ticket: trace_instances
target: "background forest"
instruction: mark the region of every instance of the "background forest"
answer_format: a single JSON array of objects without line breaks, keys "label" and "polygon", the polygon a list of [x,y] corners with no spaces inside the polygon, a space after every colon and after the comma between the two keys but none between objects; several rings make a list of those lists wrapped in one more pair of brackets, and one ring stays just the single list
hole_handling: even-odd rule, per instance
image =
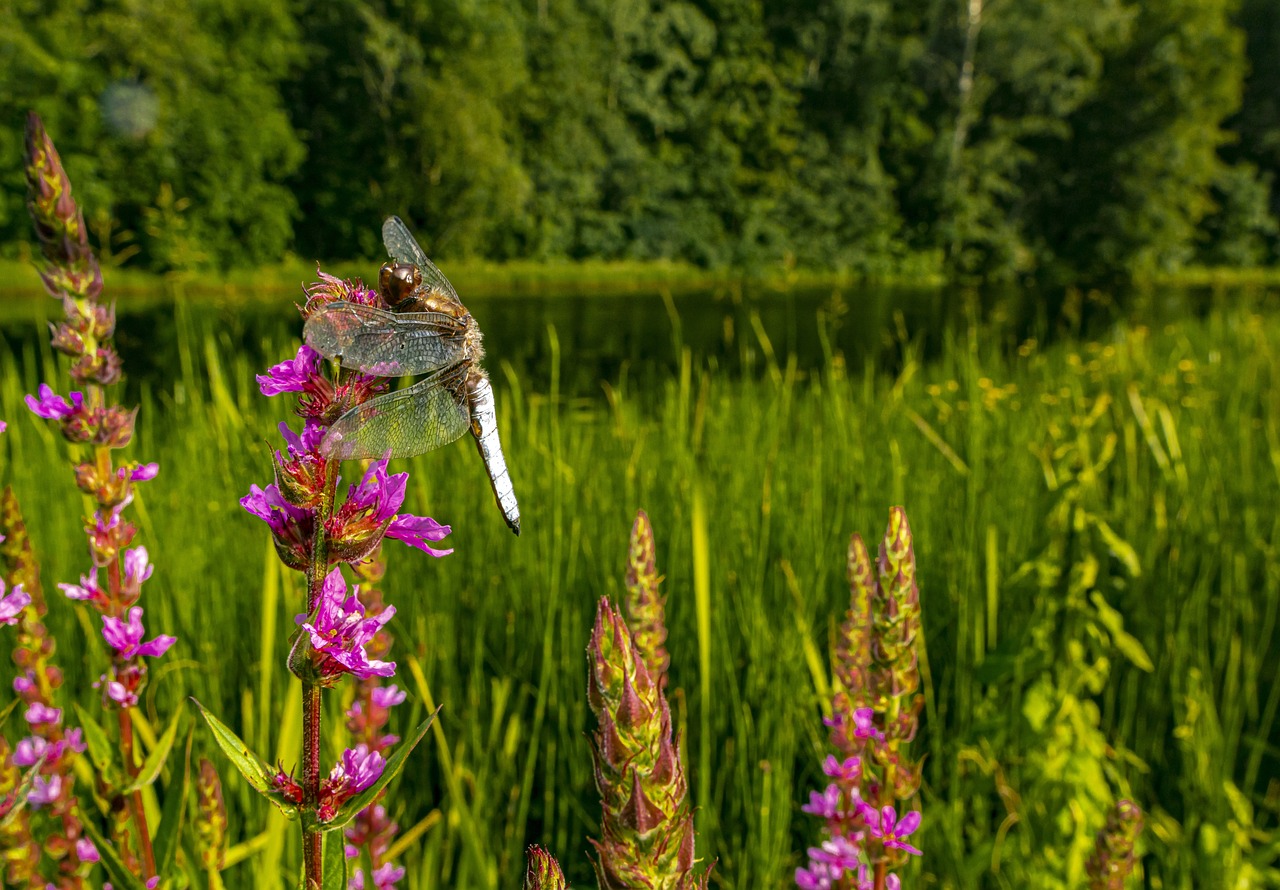
[{"label": "background forest", "polygon": [[1280,12],[1271,0],[947,0],[849,0],[845,2],[462,0],[410,3],[375,0],[200,0],[190,3],[7,0],[0,8],[0,245],[12,257],[31,236],[23,206],[21,128],[25,109],[38,109],[57,139],[107,259],[157,270],[258,265],[290,257],[331,260],[379,255],[378,222],[390,208],[406,217],[434,256],[499,259],[666,258],[749,271],[787,266],[873,275],[1100,282],[1203,265],[1248,266],[1275,263],[1280,248],[1273,180],[1280,163]]}]

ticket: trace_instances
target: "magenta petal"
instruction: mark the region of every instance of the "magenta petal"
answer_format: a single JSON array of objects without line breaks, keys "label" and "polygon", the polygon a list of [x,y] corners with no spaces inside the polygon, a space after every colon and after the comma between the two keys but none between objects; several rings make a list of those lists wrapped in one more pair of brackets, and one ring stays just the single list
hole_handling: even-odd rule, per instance
[{"label": "magenta petal", "polygon": [[895,834],[901,837],[908,836],[918,829],[921,823],[922,817],[920,811],[911,811],[902,818],[898,823],[895,829]]},{"label": "magenta petal", "polygon": [[137,647],[135,654],[141,656],[158,657],[164,654],[176,641],[176,637],[169,635],[159,635],[152,640]]},{"label": "magenta petal", "polygon": [[453,549],[434,549],[426,542],[443,540],[451,531],[451,527],[440,523],[429,517],[421,517],[408,514],[396,515],[386,530],[386,536],[403,542],[432,556],[441,557],[452,553]]},{"label": "magenta petal", "polygon": [[153,463],[142,464],[137,467],[131,472],[130,477],[132,481],[149,481],[155,478],[158,474],[158,463],[152,462]]}]

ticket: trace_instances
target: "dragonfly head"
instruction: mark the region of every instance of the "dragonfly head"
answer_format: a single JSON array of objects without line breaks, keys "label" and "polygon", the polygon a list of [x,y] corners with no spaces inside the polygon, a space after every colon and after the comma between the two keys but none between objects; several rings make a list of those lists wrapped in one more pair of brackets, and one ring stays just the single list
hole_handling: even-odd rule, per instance
[{"label": "dragonfly head", "polygon": [[394,309],[408,301],[422,282],[422,273],[416,265],[404,263],[386,263],[380,268],[379,283],[380,294],[388,307]]}]

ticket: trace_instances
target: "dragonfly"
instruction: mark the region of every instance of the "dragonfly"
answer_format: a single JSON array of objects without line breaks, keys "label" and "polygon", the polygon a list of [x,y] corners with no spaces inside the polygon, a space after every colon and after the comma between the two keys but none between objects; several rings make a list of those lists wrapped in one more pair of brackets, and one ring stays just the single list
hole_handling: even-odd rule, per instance
[{"label": "dragonfly", "polygon": [[326,304],[310,315],[305,324],[304,339],[314,350],[346,367],[383,378],[427,374],[426,378],[398,391],[386,393],[348,409],[330,426],[319,447],[323,455],[341,460],[415,456],[441,447],[471,432],[483,461],[499,508],[509,528],[520,535],[519,508],[500,443],[492,387],[483,366],[482,332],[446,277],[427,256],[402,220],[392,215],[382,226],[383,241],[392,261],[381,266],[378,291],[389,310],[345,301]]}]

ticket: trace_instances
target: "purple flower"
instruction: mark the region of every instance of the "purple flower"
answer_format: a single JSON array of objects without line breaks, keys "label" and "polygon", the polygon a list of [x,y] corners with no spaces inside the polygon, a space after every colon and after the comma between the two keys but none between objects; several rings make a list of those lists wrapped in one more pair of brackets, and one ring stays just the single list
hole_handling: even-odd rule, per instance
[{"label": "purple flower", "polygon": [[314,623],[307,620],[309,615],[299,614],[295,620],[309,636],[312,647],[320,655],[319,667],[325,679],[333,679],[347,672],[361,679],[373,676],[393,676],[395,664],[368,658],[364,648],[395,613],[395,606],[388,606],[376,616],[366,619],[364,607],[355,594],[346,597],[346,586],[339,567],[335,567],[325,579]]},{"label": "purple flower", "polygon": [[61,719],[61,709],[50,707],[41,702],[37,701],[31,703],[24,715],[28,724],[33,726],[44,723],[55,724],[59,723]]},{"label": "purple flower", "polygon": [[[126,685],[118,681],[108,681],[106,685],[107,687],[107,696],[123,708],[131,708],[137,705],[138,701],[137,695],[129,690]],[[96,688],[105,678],[105,674],[99,682],[95,684]]]},{"label": "purple flower", "polygon": [[839,817],[840,787],[831,783],[823,792],[810,792],[810,804],[802,806],[801,811],[827,819]]},{"label": "purple flower", "polygon": [[23,590],[22,585],[15,585],[12,590],[6,596],[4,582],[0,579],[0,624],[16,625],[23,610],[31,601],[31,597]]},{"label": "purple flower", "polygon": [[81,837],[76,841],[75,850],[77,857],[81,863],[90,863],[99,861],[100,855],[95,845],[87,838]]},{"label": "purple flower", "polygon": [[20,740],[16,745],[11,756],[11,764],[18,767],[30,767],[39,761],[49,748],[49,744],[46,739],[38,736],[32,736]]},{"label": "purple flower", "polygon": [[830,866],[837,878],[843,871],[851,871],[857,869],[862,863],[859,849],[844,837],[838,835],[823,842],[821,847],[809,849],[808,853],[812,862],[817,862]]},{"label": "purple flower", "polygon": [[129,610],[127,623],[113,616],[103,616],[103,636],[107,643],[115,649],[121,659],[128,659],[141,656],[158,657],[164,654],[176,641],[175,637],[168,635],[159,635],[147,643],[141,642],[144,631],[141,619],[143,611],[141,607],[135,606]]},{"label": "purple flower", "polygon": [[141,546],[125,551],[123,558],[124,574],[124,586],[129,589],[135,590],[151,577],[154,567],[148,562],[148,553],[145,547]]},{"label": "purple flower", "polygon": [[393,684],[385,687],[375,687],[371,694],[372,703],[377,707],[388,708],[398,705],[406,700],[406,693]]},{"label": "purple flower", "polygon": [[797,868],[795,875],[795,883],[800,890],[830,890],[834,879],[828,867],[819,863],[811,863],[809,869]]},{"label": "purple flower", "polygon": [[58,583],[58,588],[62,590],[67,597],[74,600],[85,601],[96,603],[107,603],[107,593],[97,585],[96,570],[90,575],[81,575],[80,584]]},{"label": "purple flower", "polygon": [[886,848],[899,849],[915,855],[922,855],[922,851],[907,843],[904,839],[913,833],[921,823],[921,814],[917,811],[911,811],[898,820],[894,806],[885,806],[879,811],[867,804],[863,804],[858,808],[864,817],[869,833],[874,837],[881,839]]},{"label": "purple flower", "polygon": [[4,433],[7,429],[7,422],[0,420],[0,433]]},{"label": "purple flower", "polygon": [[337,786],[334,793],[344,793],[349,796],[362,792],[373,784],[381,775],[385,767],[385,760],[377,751],[370,751],[367,745],[360,743],[355,748],[345,750],[340,764],[335,765],[329,777]]},{"label": "purple flower", "polygon": [[286,443],[287,450],[291,458],[296,459],[304,456],[317,454],[326,428],[308,419],[304,424],[302,435],[294,433],[287,423],[282,421],[279,425],[279,430]]},{"label": "purple flower", "polygon": [[854,734],[856,738],[865,739],[883,738],[882,734],[877,731],[874,726],[874,709],[867,707],[855,709],[853,716],[855,729]]},{"label": "purple flower", "polygon": [[284,499],[276,485],[272,483],[263,489],[251,484],[250,493],[239,501],[244,509],[267,523],[273,532],[279,535],[285,533],[291,525],[295,526],[312,518],[312,511],[295,506]]},{"label": "purple flower", "polygon": [[62,792],[62,777],[57,774],[46,776],[36,776],[33,781],[32,788],[28,795],[27,800],[30,805],[36,808],[55,802],[60,796]]},{"label": "purple flower", "polygon": [[46,384],[42,383],[38,389],[39,397],[27,395],[25,401],[29,409],[39,417],[52,420],[63,420],[82,409],[83,405],[83,394],[79,392],[71,392],[69,401],[59,396]]},{"label": "purple flower", "polygon": [[311,381],[318,376],[321,357],[319,353],[304,344],[299,349],[295,357],[270,368],[266,375],[257,375],[257,380],[262,394],[269,397],[289,392],[303,392]]},{"label": "purple flower", "polygon": [[856,756],[852,756],[841,762],[833,755],[828,755],[824,763],[823,768],[826,775],[833,778],[850,782],[856,782],[861,774],[861,759]]},{"label": "purple flower", "polygon": [[26,673],[16,676],[12,683],[13,690],[21,695],[35,688],[34,672],[29,669]]},{"label": "purple flower", "polygon": [[350,487],[343,509],[356,513],[368,513],[375,523],[381,524],[391,519],[404,501],[407,485],[408,473],[387,475],[387,460],[384,458],[371,463],[360,483]]},{"label": "purple flower", "polygon": [[387,528],[386,536],[403,542],[432,556],[441,557],[452,553],[453,549],[436,549],[429,546],[428,541],[439,541],[451,533],[451,527],[439,523],[431,518],[406,514],[396,516]]},{"label": "purple flower", "polygon": [[158,463],[153,462],[136,466],[128,475],[131,480],[136,482],[149,481],[155,478],[158,474]]},{"label": "purple flower", "polygon": [[405,869],[389,863],[385,863],[373,872],[373,880],[377,890],[394,890],[395,884],[405,876]]}]

